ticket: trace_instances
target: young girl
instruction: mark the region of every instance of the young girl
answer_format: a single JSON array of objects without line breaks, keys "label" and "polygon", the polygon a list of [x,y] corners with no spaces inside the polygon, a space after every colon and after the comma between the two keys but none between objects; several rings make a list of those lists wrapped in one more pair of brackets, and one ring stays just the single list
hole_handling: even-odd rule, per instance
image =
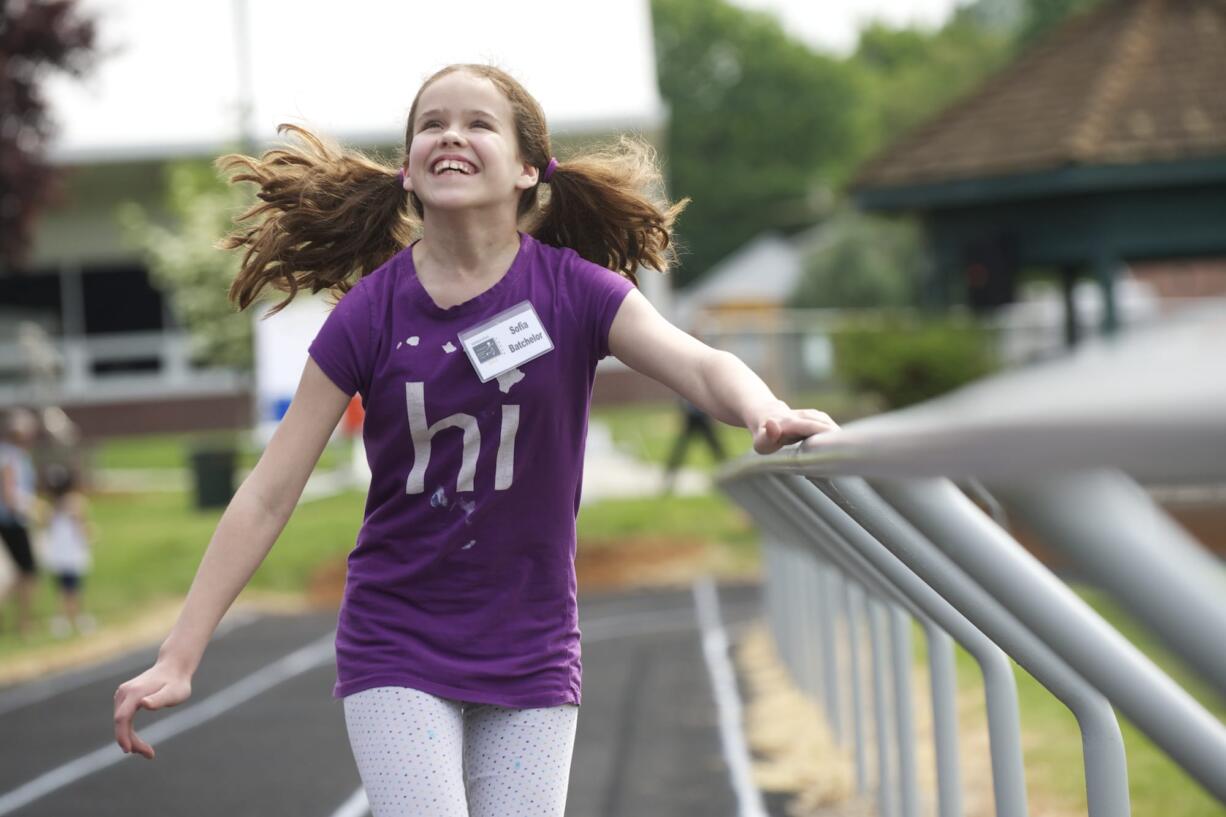
[{"label": "young girl", "polygon": [[645,191],[660,188],[648,150],[635,143],[559,163],[553,156],[541,106],[513,79],[494,67],[457,64],[428,78],[411,106],[400,170],[337,149],[294,127],[303,144],[254,157],[226,156],[219,164],[260,185],[260,203],[241,218],[264,218],[232,235],[223,246],[247,249],[231,294],[243,308],[268,284],[287,292],[332,288],[344,293],[312,343],[297,394],[263,455],[218,524],[178,619],[152,668],[118,687],[114,709],[115,737],[122,749],[152,759],[155,751],[132,730],[134,713],[181,703],[217,623],[275,542],[327,440],[356,391],[365,406],[364,440],[372,476],[363,524],[352,552],[336,637],[337,683],[354,756],[375,816],[428,813],[439,815],[562,815],[580,696],[581,669],[574,566],[575,527],[591,388],[597,361],[608,353],[665,384],[721,421],[749,427],[760,454],[835,426],[823,412],[789,409],[735,356],[709,348],[668,323],[634,287],[638,267],[666,268],[672,221],[683,205],[656,202]]},{"label": "young girl", "polygon": [[90,529],[86,497],[76,489],[76,479],[71,470],[64,465],[53,465],[48,468],[46,480],[51,502],[49,507],[45,531],[46,546],[44,566],[55,578],[60,591],[63,614],[50,620],[52,634],[58,637],[68,636],[73,628],[83,634],[94,631],[95,623],[93,617],[83,612],[81,602],[81,583],[91,564],[90,545]]}]

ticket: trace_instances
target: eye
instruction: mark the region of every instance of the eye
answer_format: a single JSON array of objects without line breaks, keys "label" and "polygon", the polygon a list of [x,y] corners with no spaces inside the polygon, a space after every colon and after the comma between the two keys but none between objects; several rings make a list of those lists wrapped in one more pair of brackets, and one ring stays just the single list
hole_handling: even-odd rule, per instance
[{"label": "eye", "polygon": [[473,121],[472,126],[487,129],[493,129],[493,126],[484,120],[479,119]]},{"label": "eye", "polygon": [[420,130],[426,130],[441,127],[441,122],[435,119],[433,120],[428,120],[422,123]]}]

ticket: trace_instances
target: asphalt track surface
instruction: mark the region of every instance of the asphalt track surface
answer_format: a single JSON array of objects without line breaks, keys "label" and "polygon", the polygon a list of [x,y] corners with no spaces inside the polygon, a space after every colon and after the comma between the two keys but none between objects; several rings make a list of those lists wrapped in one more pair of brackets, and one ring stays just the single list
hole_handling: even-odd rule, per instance
[{"label": "asphalt track surface", "polygon": [[[137,731],[156,748],[156,761],[125,754],[114,744],[111,719],[114,688],[151,664],[155,647],[125,655],[96,667],[0,691],[0,816],[76,817],[86,815],[243,815],[311,817],[359,817],[366,815],[360,781],[347,740],[341,704],[330,697],[335,671],[331,642],[336,622],[335,611],[296,616],[266,616],[234,621],[215,637],[193,681],[193,697],[177,708],[137,715]],[[687,589],[580,596],[580,621],[583,634],[584,689],[568,795],[567,817],[624,817],[644,815],[737,815],[737,800],[721,739],[712,678],[706,663],[693,591]],[[719,585],[719,613],[731,643],[744,625],[760,617],[760,593],[756,584]]]}]

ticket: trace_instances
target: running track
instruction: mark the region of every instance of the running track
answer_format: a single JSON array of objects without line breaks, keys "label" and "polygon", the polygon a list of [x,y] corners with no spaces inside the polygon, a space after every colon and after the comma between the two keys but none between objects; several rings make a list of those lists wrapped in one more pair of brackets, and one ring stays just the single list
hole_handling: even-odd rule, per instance
[{"label": "running track", "polygon": [[[359,817],[369,814],[348,745],[340,702],[332,700],[334,611],[298,616],[266,616],[225,622],[193,681],[193,697],[181,707],[137,716],[138,732],[158,750],[155,762],[121,752],[112,739],[111,708],[115,686],[150,665],[155,647],[118,657],[104,665],[0,691],[0,817],[70,817],[104,815]],[[748,779],[742,738],[735,726],[735,687],[726,666],[719,667],[723,633],[733,643],[742,626],[760,615],[759,590],[753,585],[723,585],[705,596],[718,602],[704,611],[702,582],[689,589],[580,597],[580,614],[584,640],[584,690],[568,798],[567,817],[624,817],[648,815],[765,817],[761,802]]]}]

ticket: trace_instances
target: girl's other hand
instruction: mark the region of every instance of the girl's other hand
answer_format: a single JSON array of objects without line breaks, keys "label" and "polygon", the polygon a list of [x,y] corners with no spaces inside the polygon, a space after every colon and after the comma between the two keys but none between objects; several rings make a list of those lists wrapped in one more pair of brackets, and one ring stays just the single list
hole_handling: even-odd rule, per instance
[{"label": "girl's other hand", "polygon": [[770,454],[784,446],[801,441],[811,436],[840,428],[826,413],[814,409],[791,409],[781,403],[778,409],[770,411],[759,420],[757,427],[753,429],[753,449],[760,454]]},{"label": "girl's other hand", "polygon": [[116,741],[125,753],[136,752],[151,760],[155,757],[154,749],[136,734],[133,724],[135,714],[140,708],[155,710],[181,703],[191,696],[191,676],[176,669],[168,663],[159,660],[152,668],[119,686],[114,697],[114,727]]}]

